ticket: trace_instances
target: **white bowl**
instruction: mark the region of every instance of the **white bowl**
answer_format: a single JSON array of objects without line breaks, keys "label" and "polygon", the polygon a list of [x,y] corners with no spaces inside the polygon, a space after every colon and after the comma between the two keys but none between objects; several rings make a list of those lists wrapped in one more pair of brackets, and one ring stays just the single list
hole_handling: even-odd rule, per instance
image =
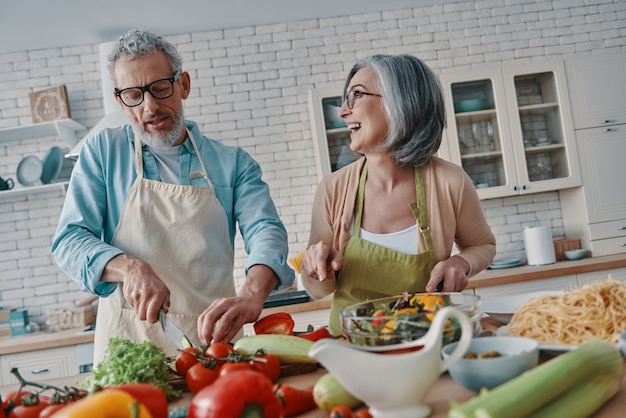
[{"label": "white bowl", "polygon": [[572,250],[564,251],[564,253],[565,257],[570,260],[578,260],[584,258],[585,258],[587,251],[586,249],[574,249],[576,250]]},{"label": "white bowl", "polygon": [[[496,351],[502,355],[498,357],[475,359],[463,358],[451,365],[448,371],[455,381],[471,390],[478,391],[482,388],[492,389],[516,377],[537,365],[539,358],[539,345],[536,340],[523,337],[499,336],[474,338],[467,351],[478,354]],[[456,346],[456,342],[443,346],[442,353],[444,359],[449,357]]]}]

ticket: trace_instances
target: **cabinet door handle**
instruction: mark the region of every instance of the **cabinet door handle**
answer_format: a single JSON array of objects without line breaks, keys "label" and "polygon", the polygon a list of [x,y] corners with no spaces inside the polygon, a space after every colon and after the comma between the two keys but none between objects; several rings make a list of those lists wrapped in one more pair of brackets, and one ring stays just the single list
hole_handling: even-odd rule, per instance
[{"label": "cabinet door handle", "polygon": [[518,186],[513,186],[513,190],[516,191],[518,190]]},{"label": "cabinet door handle", "polygon": [[43,369],[33,370],[32,369],[31,374],[38,375],[36,374],[48,373],[49,371],[49,369],[45,368],[47,369]]},{"label": "cabinet door handle", "polygon": [[604,124],[610,123],[613,121],[611,120],[602,120],[601,123]]},{"label": "cabinet door handle", "polygon": [[626,226],[622,226],[618,227],[618,230],[622,231],[620,230],[626,230]]},{"label": "cabinet door handle", "polygon": [[603,129],[603,132],[611,132],[615,129],[610,128],[607,128]]}]

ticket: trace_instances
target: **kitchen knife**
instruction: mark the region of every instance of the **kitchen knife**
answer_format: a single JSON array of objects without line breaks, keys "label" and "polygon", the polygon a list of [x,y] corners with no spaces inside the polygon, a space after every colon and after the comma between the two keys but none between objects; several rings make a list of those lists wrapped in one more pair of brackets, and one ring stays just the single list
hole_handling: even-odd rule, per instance
[{"label": "kitchen knife", "polygon": [[159,313],[159,321],[164,332],[176,346],[179,350],[183,350],[183,339],[189,341],[182,330],[169,318],[162,308]]}]

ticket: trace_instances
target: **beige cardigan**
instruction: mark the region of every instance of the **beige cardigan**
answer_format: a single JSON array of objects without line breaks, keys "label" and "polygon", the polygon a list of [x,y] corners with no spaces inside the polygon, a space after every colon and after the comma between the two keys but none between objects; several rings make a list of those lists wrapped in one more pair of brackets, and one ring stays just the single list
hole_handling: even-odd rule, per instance
[{"label": "beige cardigan", "polygon": [[[443,260],[449,258],[455,242],[462,258],[467,261],[470,267],[468,278],[485,269],[492,261],[496,251],[495,238],[486,220],[475,188],[469,176],[458,166],[436,157],[432,158],[422,169],[428,214],[434,248],[438,259]],[[350,237],[349,228],[352,222],[360,175],[366,159],[361,159],[325,177],[318,186],[313,204],[309,245],[322,241],[331,242],[334,248],[343,251]],[[303,275],[303,284],[313,297],[321,297],[328,293],[319,289],[314,290],[307,282],[312,281],[313,286],[318,287],[320,283]],[[420,233],[418,237],[424,249],[423,237]],[[324,287],[328,290],[329,283]]]}]

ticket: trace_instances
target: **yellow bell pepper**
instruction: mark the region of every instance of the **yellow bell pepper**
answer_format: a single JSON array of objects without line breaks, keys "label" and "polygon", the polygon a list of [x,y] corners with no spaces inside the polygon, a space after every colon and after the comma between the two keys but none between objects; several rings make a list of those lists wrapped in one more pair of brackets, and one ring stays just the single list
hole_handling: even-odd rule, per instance
[{"label": "yellow bell pepper", "polygon": [[90,395],[57,411],[51,418],[83,418],[87,417],[92,418],[152,418],[152,416],[146,407],[129,394],[121,390],[107,390]]}]

